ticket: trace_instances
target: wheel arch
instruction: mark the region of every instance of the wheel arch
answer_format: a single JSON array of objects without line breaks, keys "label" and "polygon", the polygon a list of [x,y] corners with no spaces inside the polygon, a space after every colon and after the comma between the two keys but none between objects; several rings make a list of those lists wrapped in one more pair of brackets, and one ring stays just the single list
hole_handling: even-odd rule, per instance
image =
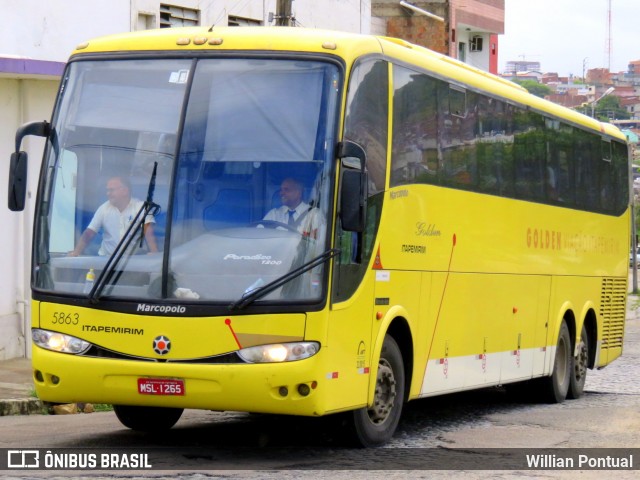
[{"label": "wheel arch", "polygon": [[567,301],[562,306],[558,312],[557,319],[553,333],[553,338],[552,345],[557,344],[559,334],[562,322],[564,321],[569,329],[572,347],[574,347],[576,343],[576,335],[577,329],[575,311],[573,304]]},{"label": "wheel arch", "polygon": [[408,321],[403,317],[394,317],[387,330],[387,333],[393,337],[401,351],[405,375],[405,401],[409,400],[409,393],[411,389],[411,384],[413,373],[413,360],[414,356],[413,339]]},{"label": "wheel arch", "polygon": [[386,317],[382,321],[372,354],[371,384],[369,390],[369,405],[373,400],[374,388],[377,369],[377,361],[380,356],[385,336],[388,335],[392,336],[399,348],[402,355],[403,367],[405,375],[405,401],[408,400],[413,374],[414,363],[413,365],[414,352],[413,337],[409,321],[407,319],[408,316],[403,308],[391,308]]},{"label": "wheel arch", "polygon": [[584,315],[583,325],[585,326],[589,340],[588,345],[588,368],[593,369],[596,363],[596,358],[598,338],[598,330],[597,317],[595,307],[590,305]]},{"label": "wheel arch", "polygon": [[571,345],[573,349],[576,346],[577,332],[576,318],[573,309],[566,309],[562,315],[562,319],[566,324],[569,330],[571,341]]}]

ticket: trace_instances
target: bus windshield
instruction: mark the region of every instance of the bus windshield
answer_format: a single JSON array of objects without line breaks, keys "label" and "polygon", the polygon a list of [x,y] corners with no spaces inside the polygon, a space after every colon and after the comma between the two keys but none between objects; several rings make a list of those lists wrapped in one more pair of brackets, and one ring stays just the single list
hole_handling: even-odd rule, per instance
[{"label": "bus windshield", "polygon": [[[230,303],[312,261],[327,251],[327,231],[338,102],[339,68],[334,64],[313,60],[259,58],[86,60],[71,62],[65,74],[53,121],[53,133],[43,176],[42,196],[36,220],[34,288],[67,295],[88,296],[94,281],[101,281],[98,298],[169,299]],[[319,301],[325,290],[325,265],[320,262],[255,300],[259,302]]]}]

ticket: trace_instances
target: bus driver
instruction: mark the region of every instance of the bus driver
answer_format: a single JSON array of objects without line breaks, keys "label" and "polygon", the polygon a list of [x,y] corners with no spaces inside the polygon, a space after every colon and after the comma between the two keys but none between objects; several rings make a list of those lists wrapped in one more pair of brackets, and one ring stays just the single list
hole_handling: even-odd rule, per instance
[{"label": "bus driver", "polygon": [[291,226],[296,229],[304,236],[318,239],[318,234],[324,231],[324,221],[318,209],[302,201],[303,187],[302,183],[292,178],[286,178],[281,182],[280,193],[280,198],[282,206],[274,208],[267,213],[263,219],[266,221],[273,221]]}]

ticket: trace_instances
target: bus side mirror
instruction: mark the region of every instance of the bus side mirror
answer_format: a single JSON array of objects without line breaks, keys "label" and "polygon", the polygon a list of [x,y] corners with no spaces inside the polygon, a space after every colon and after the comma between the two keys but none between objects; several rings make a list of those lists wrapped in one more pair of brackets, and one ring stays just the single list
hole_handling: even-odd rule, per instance
[{"label": "bus side mirror", "polygon": [[339,144],[338,153],[338,157],[342,159],[342,170],[340,192],[340,214],[341,226],[344,231],[359,232],[364,232],[366,214],[368,177],[365,170],[366,160],[366,155],[363,148],[354,142],[344,141]]},{"label": "bus side mirror", "polygon": [[45,121],[41,122],[32,122],[19,127],[16,133],[15,142],[15,152],[11,154],[10,163],[8,191],[8,206],[11,211],[23,211],[25,204],[26,193],[27,187],[27,172],[28,156],[26,152],[19,150],[23,139],[26,135],[34,135],[44,137],[49,137],[51,130],[50,124]]},{"label": "bus side mirror", "polygon": [[342,174],[340,205],[340,216],[342,229],[345,231],[360,232],[364,231],[366,212],[366,198],[367,174],[362,172],[350,170],[345,170]]},{"label": "bus side mirror", "polygon": [[26,195],[27,175],[27,163],[28,158],[27,153],[23,151],[11,153],[9,177],[8,196],[8,206],[11,211],[22,211],[24,208]]}]

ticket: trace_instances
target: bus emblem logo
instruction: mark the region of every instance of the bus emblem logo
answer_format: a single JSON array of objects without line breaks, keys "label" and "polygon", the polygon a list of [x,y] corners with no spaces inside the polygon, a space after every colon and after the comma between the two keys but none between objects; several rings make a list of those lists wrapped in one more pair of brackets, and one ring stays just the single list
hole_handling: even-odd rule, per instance
[{"label": "bus emblem logo", "polygon": [[153,340],[153,348],[154,352],[160,355],[165,355],[170,352],[171,346],[171,342],[166,336],[160,335]]}]

